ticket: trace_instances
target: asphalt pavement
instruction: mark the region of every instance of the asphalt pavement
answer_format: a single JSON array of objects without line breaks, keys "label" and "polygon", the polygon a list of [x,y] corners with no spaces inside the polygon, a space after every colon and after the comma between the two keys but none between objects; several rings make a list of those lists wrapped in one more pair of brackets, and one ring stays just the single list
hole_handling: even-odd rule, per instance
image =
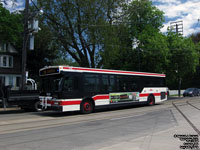
[{"label": "asphalt pavement", "polygon": [[62,150],[129,150],[174,150],[196,148],[199,146],[200,122],[199,115],[200,117],[200,98],[197,97],[190,98],[172,99],[164,102],[164,103],[150,107],[146,106],[137,106],[113,109],[107,108],[103,110],[99,110],[95,113],[87,115],[82,115],[78,112],[66,113],[60,113],[48,111],[46,112],[30,112],[26,113],[20,110],[10,110],[6,113],[0,114],[0,150],[53,150],[57,149]]}]

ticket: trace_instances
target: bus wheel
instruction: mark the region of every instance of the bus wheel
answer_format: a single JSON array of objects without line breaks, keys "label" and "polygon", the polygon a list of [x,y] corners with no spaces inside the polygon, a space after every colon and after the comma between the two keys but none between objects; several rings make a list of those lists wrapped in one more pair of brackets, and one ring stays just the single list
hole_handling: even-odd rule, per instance
[{"label": "bus wheel", "polygon": [[41,104],[40,106],[40,101],[38,101],[34,103],[33,110],[37,112],[41,112],[43,110]]},{"label": "bus wheel", "polygon": [[93,112],[94,108],[94,106],[92,102],[93,101],[87,100],[86,100],[81,103],[81,107],[80,110],[81,108],[81,113],[85,114],[89,114],[89,113]]},{"label": "bus wheel", "polygon": [[148,104],[149,106],[153,106],[155,104],[155,100],[154,96],[150,95],[148,98]]}]

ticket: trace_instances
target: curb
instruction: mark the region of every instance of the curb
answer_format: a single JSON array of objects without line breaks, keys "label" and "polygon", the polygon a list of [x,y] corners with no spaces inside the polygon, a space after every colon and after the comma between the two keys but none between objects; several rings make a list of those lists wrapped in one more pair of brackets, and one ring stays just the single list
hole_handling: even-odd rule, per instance
[{"label": "curb", "polygon": [[0,108],[0,112],[2,112],[3,110],[3,112],[7,111],[11,111],[20,110],[22,108],[17,107],[13,107],[11,108]]}]

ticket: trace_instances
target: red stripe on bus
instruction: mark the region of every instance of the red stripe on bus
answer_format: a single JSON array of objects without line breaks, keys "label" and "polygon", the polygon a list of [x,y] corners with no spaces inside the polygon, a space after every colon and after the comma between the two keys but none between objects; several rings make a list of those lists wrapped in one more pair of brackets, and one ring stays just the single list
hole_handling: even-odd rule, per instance
[{"label": "red stripe on bus", "polygon": [[85,68],[77,68],[63,67],[63,69],[69,69],[83,71],[93,71],[107,73],[117,73],[128,74],[141,75],[145,75],[156,76],[165,77],[165,74],[161,74],[149,73],[135,72],[122,71],[108,70],[104,69],[106,70],[99,69]]},{"label": "red stripe on bus", "polygon": [[63,106],[64,105],[80,105],[81,101],[59,101],[59,105]]},{"label": "red stripe on bus", "polygon": [[[140,97],[148,97],[151,93],[142,93],[144,94],[140,94]],[[161,93],[152,93],[154,96],[161,96]]]},{"label": "red stripe on bus", "polygon": [[53,101],[49,100],[47,100],[47,104],[53,104]]},{"label": "red stripe on bus", "polygon": [[149,93],[143,93],[145,94],[141,94],[138,96],[143,97],[148,97],[149,95]]},{"label": "red stripe on bus", "polygon": [[96,95],[98,96],[94,96],[93,99],[96,100],[109,99],[109,95]]},{"label": "red stripe on bus", "polygon": [[154,96],[161,96],[161,93],[153,93]]},{"label": "red stripe on bus", "polygon": [[70,69],[70,67],[63,67],[63,69]]}]

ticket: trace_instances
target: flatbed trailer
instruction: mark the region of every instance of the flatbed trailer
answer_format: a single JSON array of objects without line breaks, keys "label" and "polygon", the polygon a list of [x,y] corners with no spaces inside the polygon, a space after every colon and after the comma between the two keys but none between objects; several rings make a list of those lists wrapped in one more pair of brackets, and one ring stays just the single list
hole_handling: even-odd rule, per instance
[{"label": "flatbed trailer", "polygon": [[39,91],[37,90],[12,90],[8,87],[10,86],[4,87],[1,86],[0,91],[0,100],[1,106],[5,108],[8,107],[16,106],[20,107],[25,110],[41,111],[42,110],[40,106],[39,95]]}]

